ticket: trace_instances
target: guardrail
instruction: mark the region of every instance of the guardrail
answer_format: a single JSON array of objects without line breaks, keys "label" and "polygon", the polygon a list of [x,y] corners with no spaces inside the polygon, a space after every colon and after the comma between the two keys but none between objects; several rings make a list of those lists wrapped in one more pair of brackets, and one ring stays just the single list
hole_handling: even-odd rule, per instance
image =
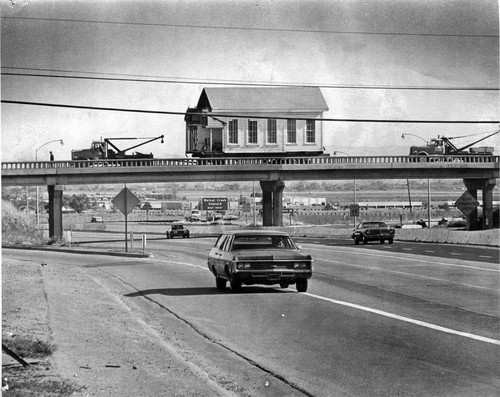
[{"label": "guardrail", "polygon": [[382,164],[386,163],[397,164],[424,163],[448,163],[452,164],[463,163],[499,163],[500,156],[484,155],[445,155],[441,156],[369,156],[347,157],[333,156],[299,157],[267,158],[263,157],[253,158],[182,158],[160,159],[135,159],[113,160],[93,160],[57,161],[49,162],[45,161],[15,162],[1,162],[1,170],[25,170],[78,168],[101,167],[146,167],[221,166],[297,165],[318,165],[341,164]]}]

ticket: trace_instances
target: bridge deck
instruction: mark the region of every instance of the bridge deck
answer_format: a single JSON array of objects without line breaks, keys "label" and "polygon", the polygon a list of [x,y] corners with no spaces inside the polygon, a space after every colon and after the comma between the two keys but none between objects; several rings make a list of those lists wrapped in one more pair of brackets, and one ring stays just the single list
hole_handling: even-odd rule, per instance
[{"label": "bridge deck", "polygon": [[122,160],[11,162],[2,163],[2,184],[7,185],[52,185],[171,182],[212,181],[321,180],[335,179],[339,180],[352,179],[450,179],[473,178],[490,179],[499,177],[499,156],[484,155],[462,155],[458,156],[417,157],[413,156],[377,156],[343,157],[331,156],[276,158],[214,158],[208,159],[186,158]]}]

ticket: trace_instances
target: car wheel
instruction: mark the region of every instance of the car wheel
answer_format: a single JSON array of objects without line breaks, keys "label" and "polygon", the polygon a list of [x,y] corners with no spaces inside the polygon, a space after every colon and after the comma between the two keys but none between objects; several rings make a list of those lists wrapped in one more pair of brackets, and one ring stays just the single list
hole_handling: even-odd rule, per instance
[{"label": "car wheel", "polygon": [[296,282],[296,288],[298,292],[306,292],[307,290],[308,284],[308,280],[306,279],[298,279]]},{"label": "car wheel", "polygon": [[279,284],[281,288],[287,288],[289,287],[289,283],[285,282],[280,282]]},{"label": "car wheel", "polygon": [[227,280],[226,280],[222,278],[217,275],[215,276],[216,282],[216,288],[220,290],[224,290],[226,287]]},{"label": "car wheel", "polygon": [[363,244],[367,245],[366,244],[368,243],[368,239],[365,237],[363,237]]},{"label": "car wheel", "polygon": [[388,240],[389,244],[393,244],[393,239],[390,239]]},{"label": "car wheel", "polygon": [[190,236],[189,232],[188,234],[187,232],[186,238],[189,238]]},{"label": "car wheel", "polygon": [[360,242],[359,239],[354,239],[354,243],[355,245],[359,245]]},{"label": "car wheel", "polygon": [[167,240],[168,239],[170,238],[168,232],[166,235]]},{"label": "car wheel", "polygon": [[241,289],[241,285],[242,285],[241,281],[237,280],[235,276],[231,276],[230,283],[230,287],[233,293],[234,292],[239,292]]},{"label": "car wheel", "polygon": [[382,238],[380,241],[381,244],[384,244],[385,242],[384,238],[383,240]]}]

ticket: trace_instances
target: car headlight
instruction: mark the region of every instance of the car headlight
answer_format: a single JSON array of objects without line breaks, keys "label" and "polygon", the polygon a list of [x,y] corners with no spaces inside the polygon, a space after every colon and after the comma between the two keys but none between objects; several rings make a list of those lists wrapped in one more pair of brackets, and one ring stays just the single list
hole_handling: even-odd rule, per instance
[{"label": "car headlight", "polygon": [[295,262],[294,264],[294,268],[297,269],[304,269],[308,267],[308,263],[306,262]]},{"label": "car headlight", "polygon": [[251,264],[246,262],[240,262],[236,264],[236,268],[239,270],[247,270],[251,268]]}]

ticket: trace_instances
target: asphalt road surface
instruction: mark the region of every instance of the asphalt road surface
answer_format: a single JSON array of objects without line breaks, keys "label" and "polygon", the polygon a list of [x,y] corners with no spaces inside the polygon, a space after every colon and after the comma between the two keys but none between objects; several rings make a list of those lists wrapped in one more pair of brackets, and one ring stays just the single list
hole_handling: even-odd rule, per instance
[{"label": "asphalt road surface", "polygon": [[[131,307],[149,302],[149,322],[156,323],[163,310],[173,314],[208,342],[244,361],[256,371],[264,373],[269,383],[283,383],[296,395],[320,396],[500,396],[500,307],[498,250],[475,248],[471,258],[470,250],[458,248],[460,255],[452,255],[456,246],[445,252],[442,245],[397,243],[354,246],[351,242],[297,239],[304,251],[312,254],[315,261],[314,273],[307,293],[297,293],[294,287],[243,286],[242,292],[237,294],[215,289],[215,279],[206,266],[206,256],[215,238],[161,239],[148,241],[148,252],[153,253],[153,258],[129,260],[117,258],[73,260],[71,254],[65,255],[65,263],[92,272],[93,277],[102,276],[101,283],[120,283],[127,292],[117,297]],[[21,256],[38,255],[30,252],[19,252]],[[244,385],[240,395],[246,395]]]}]

